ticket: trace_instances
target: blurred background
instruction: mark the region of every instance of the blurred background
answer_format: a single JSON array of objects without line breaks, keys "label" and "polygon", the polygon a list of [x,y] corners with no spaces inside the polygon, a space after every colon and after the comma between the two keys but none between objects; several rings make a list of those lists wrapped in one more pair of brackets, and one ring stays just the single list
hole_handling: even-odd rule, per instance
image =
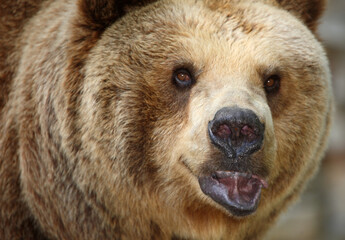
[{"label": "blurred background", "polygon": [[337,107],[334,124],[331,135],[330,147],[323,162],[321,170],[318,174],[311,182],[299,201],[282,214],[274,228],[271,229],[265,239],[268,240],[345,240],[345,0],[329,0],[328,7],[323,18],[322,17],[319,33],[329,56],[331,69],[333,77],[332,81]]}]

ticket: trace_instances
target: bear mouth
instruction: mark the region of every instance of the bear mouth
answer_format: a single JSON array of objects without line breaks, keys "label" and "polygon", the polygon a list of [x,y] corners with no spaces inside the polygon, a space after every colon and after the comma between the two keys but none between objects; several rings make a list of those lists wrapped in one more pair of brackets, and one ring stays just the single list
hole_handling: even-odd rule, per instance
[{"label": "bear mouth", "polygon": [[250,214],[256,211],[260,199],[261,193],[261,188],[267,188],[268,186],[267,182],[259,176],[246,173],[235,172],[231,171],[217,171],[210,176],[205,176],[199,177],[199,183],[200,187],[204,194],[210,197],[216,202],[228,210],[232,215],[237,216],[245,216]]}]

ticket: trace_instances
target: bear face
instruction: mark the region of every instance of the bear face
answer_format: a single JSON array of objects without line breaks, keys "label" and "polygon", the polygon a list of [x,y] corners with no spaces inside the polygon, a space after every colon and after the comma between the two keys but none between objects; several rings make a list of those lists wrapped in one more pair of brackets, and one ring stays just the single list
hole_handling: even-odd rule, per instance
[{"label": "bear face", "polygon": [[[16,76],[6,125],[2,126],[4,132],[11,131],[5,126],[17,126],[20,130],[18,147],[21,193],[28,215],[37,221],[39,231],[51,238],[80,239],[166,239],[173,238],[220,239],[252,239],[261,236],[278,214],[300,192],[306,181],[316,170],[326,146],[332,108],[328,62],[323,49],[314,34],[316,22],[325,2],[300,1],[298,8],[288,1],[191,1],[171,0],[122,3],[118,1],[77,1],[78,3],[59,1],[46,6],[27,26],[21,40],[23,52]],[[46,30],[40,29],[43,20]]]},{"label": "bear face", "polygon": [[[157,198],[178,200],[170,196],[174,188],[192,191],[188,199],[207,203],[233,215],[244,215],[252,213],[257,207],[261,187],[269,186],[264,195],[277,187],[280,177],[285,176],[292,181],[300,177],[303,165],[316,165],[309,149],[316,149],[325,132],[316,134],[311,128],[324,129],[324,116],[314,111],[314,107],[323,112],[328,112],[328,64],[322,48],[311,32],[299,20],[282,10],[262,3],[238,3],[216,6],[209,3],[177,2],[158,3],[155,11],[148,7],[129,14],[106,30],[102,38],[92,51],[86,65],[86,82],[84,86],[83,111],[88,122],[83,123],[87,139],[95,138],[95,142],[88,141],[87,149],[92,149],[92,144],[100,144],[96,149],[104,149],[101,155],[105,162],[112,158],[111,164],[116,165],[115,160],[121,151],[127,160],[125,166],[116,166],[128,173],[132,184],[147,184],[145,179],[151,179],[151,188],[159,192]],[[248,193],[232,194],[235,182],[244,189]],[[262,138],[252,153],[244,152],[255,144],[257,138]],[[219,128],[223,127],[228,133],[219,132],[210,126],[211,122]],[[312,144],[304,139],[319,139]],[[215,196],[223,193],[231,198]],[[249,115],[257,119],[252,124]],[[109,167],[109,177],[115,169]],[[112,182],[109,192],[117,184]],[[212,133],[225,136],[211,137]],[[285,168],[295,165],[292,171]],[[246,127],[250,133],[242,133]],[[237,198],[249,198],[246,202]],[[254,141],[250,139],[250,134],[254,135]],[[100,139],[109,143],[96,142]],[[243,129],[236,133],[235,128]],[[293,150],[299,148],[305,149],[301,151]],[[313,122],[312,126],[304,124]],[[88,155],[94,156],[91,150]],[[129,144],[128,139],[133,139]]]}]

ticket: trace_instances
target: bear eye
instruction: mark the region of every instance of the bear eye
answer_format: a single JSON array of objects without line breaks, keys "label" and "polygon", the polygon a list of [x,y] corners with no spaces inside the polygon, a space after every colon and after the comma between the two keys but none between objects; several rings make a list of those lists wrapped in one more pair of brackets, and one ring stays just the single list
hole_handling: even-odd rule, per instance
[{"label": "bear eye", "polygon": [[179,87],[183,88],[190,87],[193,83],[193,78],[189,71],[186,69],[178,69],[174,71],[173,76],[173,80],[175,84]]},{"label": "bear eye", "polygon": [[269,93],[273,93],[279,90],[280,84],[280,76],[278,75],[271,75],[265,80],[264,87],[266,92]]}]

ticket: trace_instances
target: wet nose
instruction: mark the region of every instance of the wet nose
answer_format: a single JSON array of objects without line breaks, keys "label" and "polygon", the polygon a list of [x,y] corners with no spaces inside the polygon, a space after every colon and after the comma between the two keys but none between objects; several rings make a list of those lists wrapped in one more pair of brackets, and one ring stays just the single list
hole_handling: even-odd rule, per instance
[{"label": "wet nose", "polygon": [[256,114],[252,110],[235,107],[226,107],[217,111],[213,120],[209,122],[208,126],[209,136],[212,143],[217,147],[229,158],[245,157],[250,155],[257,151],[261,148],[263,142],[265,127]]}]

